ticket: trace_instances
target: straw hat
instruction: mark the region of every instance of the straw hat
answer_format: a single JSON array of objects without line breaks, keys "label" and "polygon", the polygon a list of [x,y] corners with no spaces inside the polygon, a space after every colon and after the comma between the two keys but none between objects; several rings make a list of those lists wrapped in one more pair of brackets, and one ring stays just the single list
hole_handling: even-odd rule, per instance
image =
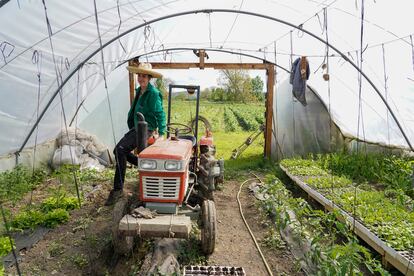
[{"label": "straw hat", "polygon": [[138,73],[150,75],[154,78],[160,78],[163,76],[160,73],[153,70],[152,69],[152,65],[149,63],[141,63],[137,66],[127,66],[128,71],[132,73]]}]

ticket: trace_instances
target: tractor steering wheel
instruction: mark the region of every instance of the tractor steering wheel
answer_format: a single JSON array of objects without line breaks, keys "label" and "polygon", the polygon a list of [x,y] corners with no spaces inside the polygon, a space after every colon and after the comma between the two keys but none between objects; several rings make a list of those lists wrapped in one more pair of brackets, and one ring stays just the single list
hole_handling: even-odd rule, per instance
[{"label": "tractor steering wheel", "polygon": [[180,135],[188,134],[192,132],[192,128],[184,124],[178,123],[168,123],[167,126],[166,132],[170,134],[174,134],[177,138]]}]

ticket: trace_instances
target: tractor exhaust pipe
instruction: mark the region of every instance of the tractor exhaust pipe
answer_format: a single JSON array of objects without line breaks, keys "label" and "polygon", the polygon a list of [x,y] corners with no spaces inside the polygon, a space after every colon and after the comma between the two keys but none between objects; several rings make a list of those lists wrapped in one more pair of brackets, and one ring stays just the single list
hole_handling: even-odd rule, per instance
[{"label": "tractor exhaust pipe", "polygon": [[143,114],[139,112],[137,112],[138,120],[136,127],[137,147],[138,154],[147,147],[148,133],[148,125]]}]

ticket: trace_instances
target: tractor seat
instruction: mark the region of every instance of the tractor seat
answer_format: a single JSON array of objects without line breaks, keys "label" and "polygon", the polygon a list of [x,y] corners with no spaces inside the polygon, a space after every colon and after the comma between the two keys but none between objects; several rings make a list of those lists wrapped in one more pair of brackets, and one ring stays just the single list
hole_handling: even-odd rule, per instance
[{"label": "tractor seat", "polygon": [[180,139],[183,139],[192,141],[192,146],[194,147],[196,144],[196,138],[194,136],[190,135],[182,135],[177,137]]}]

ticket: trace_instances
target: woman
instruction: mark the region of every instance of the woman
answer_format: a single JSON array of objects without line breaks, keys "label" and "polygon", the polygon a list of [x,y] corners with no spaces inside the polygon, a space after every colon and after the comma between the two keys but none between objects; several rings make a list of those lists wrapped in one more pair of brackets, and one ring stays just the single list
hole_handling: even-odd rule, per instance
[{"label": "woman", "polygon": [[152,136],[157,130],[159,135],[164,135],[166,128],[165,117],[165,113],[163,109],[162,99],[162,95],[160,91],[150,83],[151,78],[159,78],[163,76],[160,73],[153,71],[150,63],[140,63],[138,67],[128,66],[128,70],[132,73],[137,73],[139,86],[136,90],[136,94],[134,100],[128,113],[128,117],[127,122],[129,130],[121,140],[119,141],[114,150],[116,161],[116,168],[114,180],[114,186],[110,193],[105,205],[113,205],[122,195],[126,169],[126,163],[127,161],[137,166],[137,157],[131,152],[137,147],[136,138],[136,126],[138,121],[137,112],[139,112],[143,114],[148,125],[148,137]]}]

